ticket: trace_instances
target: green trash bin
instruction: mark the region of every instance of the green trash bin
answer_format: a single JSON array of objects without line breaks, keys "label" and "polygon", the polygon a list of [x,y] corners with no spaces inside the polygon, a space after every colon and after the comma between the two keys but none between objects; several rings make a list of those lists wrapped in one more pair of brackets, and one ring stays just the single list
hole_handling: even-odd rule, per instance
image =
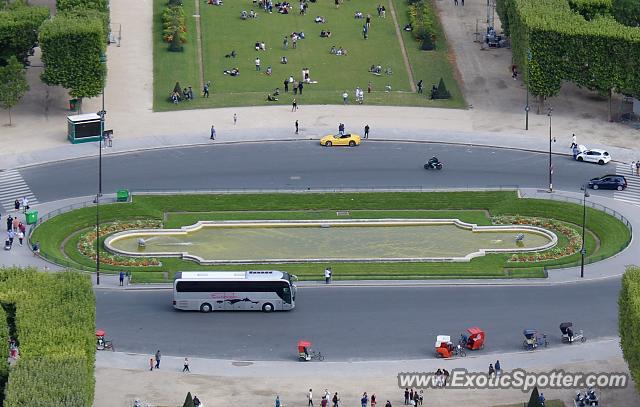
[{"label": "green trash bin", "polygon": [[30,211],[27,211],[26,214],[26,223],[29,225],[36,224],[38,219],[38,211],[34,210]]},{"label": "green trash bin", "polygon": [[69,100],[69,110],[71,111],[75,111],[77,110],[78,100],[79,99],[75,98]]},{"label": "green trash bin", "polygon": [[120,189],[122,190],[118,190],[117,193],[116,198],[117,202],[127,202],[129,199],[129,191],[125,189]]}]

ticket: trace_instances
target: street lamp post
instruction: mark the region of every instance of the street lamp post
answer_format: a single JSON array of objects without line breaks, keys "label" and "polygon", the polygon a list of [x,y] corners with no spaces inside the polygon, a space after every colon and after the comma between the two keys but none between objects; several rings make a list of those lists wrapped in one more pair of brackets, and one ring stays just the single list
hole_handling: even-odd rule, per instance
[{"label": "street lamp post", "polygon": [[[102,93],[101,97],[102,101],[102,105],[101,110],[97,113],[100,118],[99,152],[98,169],[98,189],[95,200],[96,204],[96,285],[100,285],[100,232],[99,228],[100,226],[99,201],[102,194],[102,153],[105,123],[105,117],[106,113],[105,108],[105,100],[104,96],[105,90],[104,82],[103,81]],[[100,59],[100,63],[106,63],[106,54],[101,54]]]},{"label": "street lamp post", "polygon": [[551,122],[553,108],[549,107],[548,111],[549,123],[549,169],[549,192],[553,192],[553,185],[552,178],[553,174],[552,151],[552,143],[556,141],[555,140],[552,136],[552,120]]},{"label": "street lamp post", "polygon": [[582,189],[583,191],[583,211],[582,230],[582,234],[581,257],[581,266],[580,277],[584,279],[584,265],[586,252],[585,241],[585,237],[586,215],[586,198],[590,196],[587,189],[587,185],[583,185]]},{"label": "street lamp post", "polygon": [[529,48],[527,51],[527,61],[528,59],[527,67],[526,88],[526,95],[525,118],[525,130],[529,131],[528,130],[529,124],[529,113],[530,109],[529,100],[529,91],[530,69],[530,65],[532,58],[531,52]]}]

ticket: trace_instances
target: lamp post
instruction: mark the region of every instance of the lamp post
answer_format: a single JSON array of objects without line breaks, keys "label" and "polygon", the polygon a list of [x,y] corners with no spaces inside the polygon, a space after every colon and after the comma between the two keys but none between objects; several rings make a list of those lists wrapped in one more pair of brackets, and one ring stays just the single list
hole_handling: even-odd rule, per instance
[{"label": "lamp post", "polygon": [[582,230],[582,234],[581,257],[581,266],[580,277],[584,279],[584,264],[586,252],[585,241],[585,236],[586,214],[586,198],[590,196],[587,189],[587,185],[586,184],[581,187],[583,194],[583,211]]},{"label": "lamp post", "polygon": [[552,109],[550,106],[548,110],[549,124],[549,156],[548,154],[549,160],[549,170],[548,168],[549,176],[549,192],[553,192],[552,177],[553,172],[552,155]]},{"label": "lamp post", "polygon": [[[96,285],[100,285],[100,233],[99,229],[100,223],[99,204],[100,206],[99,200],[102,195],[102,145],[104,136],[105,120],[106,110],[105,112],[104,93],[105,87],[103,81],[102,94],[102,107],[98,114],[100,118],[99,152],[98,169],[98,191],[95,198],[96,206]],[[107,59],[105,54],[100,54],[100,62],[105,64]]]},{"label": "lamp post", "polygon": [[529,113],[530,109],[529,102],[529,89],[530,69],[530,65],[532,58],[531,52],[529,48],[527,51],[527,67],[526,88],[526,95],[525,118],[525,130],[529,131],[528,130],[529,124]]}]

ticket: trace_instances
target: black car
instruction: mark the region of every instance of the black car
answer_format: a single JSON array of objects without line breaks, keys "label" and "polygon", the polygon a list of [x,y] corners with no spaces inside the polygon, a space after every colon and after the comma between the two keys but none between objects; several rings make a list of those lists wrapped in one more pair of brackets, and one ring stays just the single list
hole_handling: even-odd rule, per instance
[{"label": "black car", "polygon": [[595,190],[600,189],[611,189],[621,191],[627,188],[627,181],[625,177],[621,175],[605,175],[601,177],[591,179],[588,183],[588,187]]}]

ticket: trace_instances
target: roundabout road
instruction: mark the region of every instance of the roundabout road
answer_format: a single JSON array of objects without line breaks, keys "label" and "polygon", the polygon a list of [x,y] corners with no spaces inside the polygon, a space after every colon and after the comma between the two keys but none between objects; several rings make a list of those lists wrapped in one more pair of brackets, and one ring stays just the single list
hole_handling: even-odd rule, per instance
[{"label": "roundabout road", "polygon": [[[617,335],[616,301],[620,281],[612,280],[552,286],[529,286],[346,288],[331,287],[301,288],[296,310],[288,313],[232,313],[210,314],[176,312],[170,307],[171,291],[141,291],[97,290],[97,324],[107,330],[119,351],[152,353],[159,347],[166,354],[241,359],[270,360],[295,358],[295,342],[301,338],[310,339],[332,360],[424,358],[432,355],[435,334],[447,334],[457,337],[466,327],[477,324],[487,330],[488,340],[485,352],[518,351],[522,342],[522,328],[536,328],[550,335],[552,346],[567,346],[558,344],[558,323],[570,319],[592,339]],[[540,153],[492,148],[420,143],[367,142],[358,148],[320,148],[317,141],[236,144],[159,150],[103,157],[103,192],[108,193],[120,188],[178,190],[242,188],[357,188],[380,187],[471,188],[506,185],[546,189],[548,185],[548,155]],[[21,169],[21,173],[40,202],[95,194],[97,181],[97,160],[93,158],[68,161]],[[606,167],[575,162],[565,156],[554,156],[554,185],[555,189],[576,191],[586,179],[615,171],[612,164]],[[443,171],[425,171],[422,166],[426,159],[435,154],[446,164]]]},{"label": "roundabout road", "polygon": [[[408,142],[367,142],[356,148],[321,148],[316,141],[216,145],[158,150],[103,157],[103,192],[111,193],[122,187],[133,190],[156,189],[173,190],[259,188],[301,188],[412,187],[439,188],[492,187],[503,185],[537,188],[548,188],[548,154],[495,148]],[[94,195],[97,190],[97,158],[66,161],[21,169],[21,174],[41,203],[76,196]],[[614,163],[604,167],[576,162],[565,156],[554,156],[554,189],[576,191],[587,179],[615,171]],[[427,171],[421,167],[434,153],[445,163],[444,171]]]}]

